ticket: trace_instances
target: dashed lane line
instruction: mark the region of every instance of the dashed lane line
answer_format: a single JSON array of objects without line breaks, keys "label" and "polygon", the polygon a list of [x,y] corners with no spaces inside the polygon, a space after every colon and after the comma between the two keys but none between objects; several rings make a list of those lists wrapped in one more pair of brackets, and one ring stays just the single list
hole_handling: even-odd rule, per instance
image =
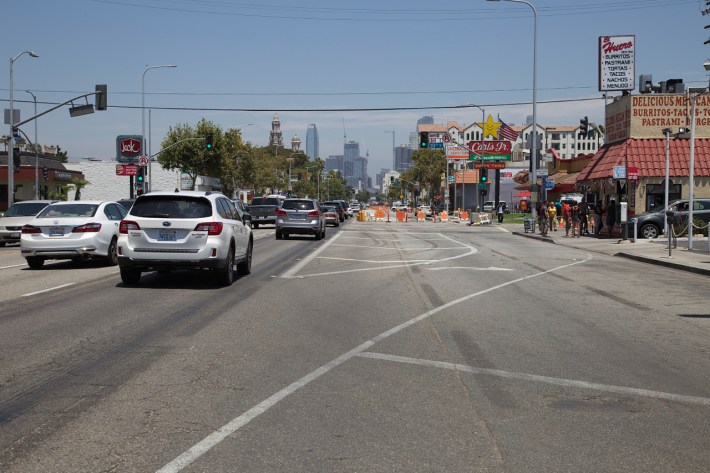
[{"label": "dashed lane line", "polygon": [[24,294],[20,297],[27,297],[35,295],[52,291],[66,287],[74,285],[76,283],[68,283],[62,285],[30,293]]}]

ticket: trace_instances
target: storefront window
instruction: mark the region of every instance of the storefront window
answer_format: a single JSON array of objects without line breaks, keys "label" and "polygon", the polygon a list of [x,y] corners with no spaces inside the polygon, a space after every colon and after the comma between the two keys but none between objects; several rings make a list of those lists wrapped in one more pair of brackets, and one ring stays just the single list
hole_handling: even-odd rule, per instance
[{"label": "storefront window", "polygon": [[[646,184],[646,211],[650,212],[664,209],[665,195],[665,185],[663,184]],[[681,198],[681,184],[675,184],[669,183],[669,202],[676,200]]]}]

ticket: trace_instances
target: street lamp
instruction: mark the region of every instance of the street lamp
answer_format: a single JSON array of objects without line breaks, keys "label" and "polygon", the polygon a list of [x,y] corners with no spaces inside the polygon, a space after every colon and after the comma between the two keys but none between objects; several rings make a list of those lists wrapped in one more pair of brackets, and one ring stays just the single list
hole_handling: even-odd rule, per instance
[{"label": "street lamp", "polygon": [[[34,126],[35,131],[34,140],[35,162],[35,192],[34,196],[37,201],[39,198],[39,185],[38,158],[38,138],[37,123],[37,119],[34,119]],[[29,90],[24,91],[29,94],[33,97],[34,105],[34,115],[37,116],[37,99],[35,95]]]},{"label": "street lamp", "polygon": [[288,159],[289,165],[288,188],[289,193],[291,193],[292,189],[291,169],[292,169],[293,156],[300,153],[300,146],[301,142],[300,138],[296,135],[294,135],[291,141],[292,145],[292,151],[293,151],[290,155]]},{"label": "street lamp", "polygon": [[26,50],[18,54],[14,58],[10,58],[10,90],[9,94],[10,122],[10,144],[8,152],[8,163],[7,167],[8,181],[8,208],[13,204],[14,196],[14,173],[13,169],[14,159],[14,139],[15,131],[14,126],[15,120],[15,116],[13,108],[13,101],[14,87],[13,76],[14,62],[22,55],[27,54],[31,57],[36,58],[40,56],[35,52]]},{"label": "street lamp", "polygon": [[528,5],[532,10],[534,19],[533,38],[533,62],[532,95],[532,104],[533,108],[532,121],[533,134],[531,142],[531,150],[530,154],[531,164],[531,184],[532,182],[531,193],[533,198],[532,207],[532,218],[536,219],[537,175],[537,162],[537,122],[536,118],[537,98],[537,76],[536,72],[537,64],[537,12],[534,6],[526,0],[486,0],[495,2],[504,1],[515,3],[522,3]]},{"label": "street lamp", "polygon": [[[169,65],[165,65],[147,66],[142,75],[142,90],[141,94],[142,100],[141,110],[142,114],[142,124],[141,141],[142,139],[141,148],[143,154],[149,156],[149,153],[146,153],[145,146],[146,141],[145,138],[145,76],[148,70],[159,68],[174,68],[178,66],[170,64]],[[149,157],[148,164],[148,187],[145,191],[149,191],[152,186],[152,176],[151,161]],[[131,194],[133,191],[131,188]]]}]

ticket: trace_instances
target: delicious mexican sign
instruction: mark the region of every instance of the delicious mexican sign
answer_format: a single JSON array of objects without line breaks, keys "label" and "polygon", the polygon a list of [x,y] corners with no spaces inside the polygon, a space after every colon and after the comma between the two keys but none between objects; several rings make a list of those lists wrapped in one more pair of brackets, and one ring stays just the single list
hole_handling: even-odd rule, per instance
[{"label": "delicious mexican sign", "polygon": [[511,161],[511,153],[512,145],[510,141],[505,140],[503,141],[484,141],[483,143],[480,141],[469,141],[469,160],[477,160],[481,159],[481,152],[482,144],[484,144],[483,153],[483,161]]}]

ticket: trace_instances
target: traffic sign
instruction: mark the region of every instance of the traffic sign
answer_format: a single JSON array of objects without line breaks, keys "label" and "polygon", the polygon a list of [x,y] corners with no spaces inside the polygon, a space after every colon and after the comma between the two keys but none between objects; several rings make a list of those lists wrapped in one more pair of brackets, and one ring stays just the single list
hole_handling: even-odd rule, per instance
[{"label": "traffic sign", "polygon": [[442,137],[442,141],[445,143],[447,143],[451,142],[451,136],[449,133],[445,133]]},{"label": "traffic sign", "polygon": [[431,149],[435,148],[439,149],[443,149],[444,148],[444,144],[443,142],[439,142],[435,143],[430,142],[428,146]]},{"label": "traffic sign", "polygon": [[546,167],[544,168],[540,168],[536,169],[536,177],[547,177],[549,173],[547,168]]},{"label": "traffic sign", "polygon": [[149,158],[146,156],[139,156],[138,158],[138,162],[139,166],[147,166],[149,163]]},{"label": "traffic sign", "polygon": [[545,179],[544,181],[544,185],[546,190],[550,190],[554,188],[555,185],[553,180]]},{"label": "traffic sign", "polygon": [[455,177],[453,176],[449,176],[448,178],[448,182],[453,182],[455,181]]},{"label": "traffic sign", "polygon": [[134,164],[116,164],[116,175],[123,176],[136,176],[137,174],[138,166]]},{"label": "traffic sign", "polygon": [[504,162],[485,162],[485,164],[481,164],[480,162],[475,162],[474,165],[474,169],[480,169],[481,167],[485,167],[489,169],[505,169],[506,167],[506,163]]}]

